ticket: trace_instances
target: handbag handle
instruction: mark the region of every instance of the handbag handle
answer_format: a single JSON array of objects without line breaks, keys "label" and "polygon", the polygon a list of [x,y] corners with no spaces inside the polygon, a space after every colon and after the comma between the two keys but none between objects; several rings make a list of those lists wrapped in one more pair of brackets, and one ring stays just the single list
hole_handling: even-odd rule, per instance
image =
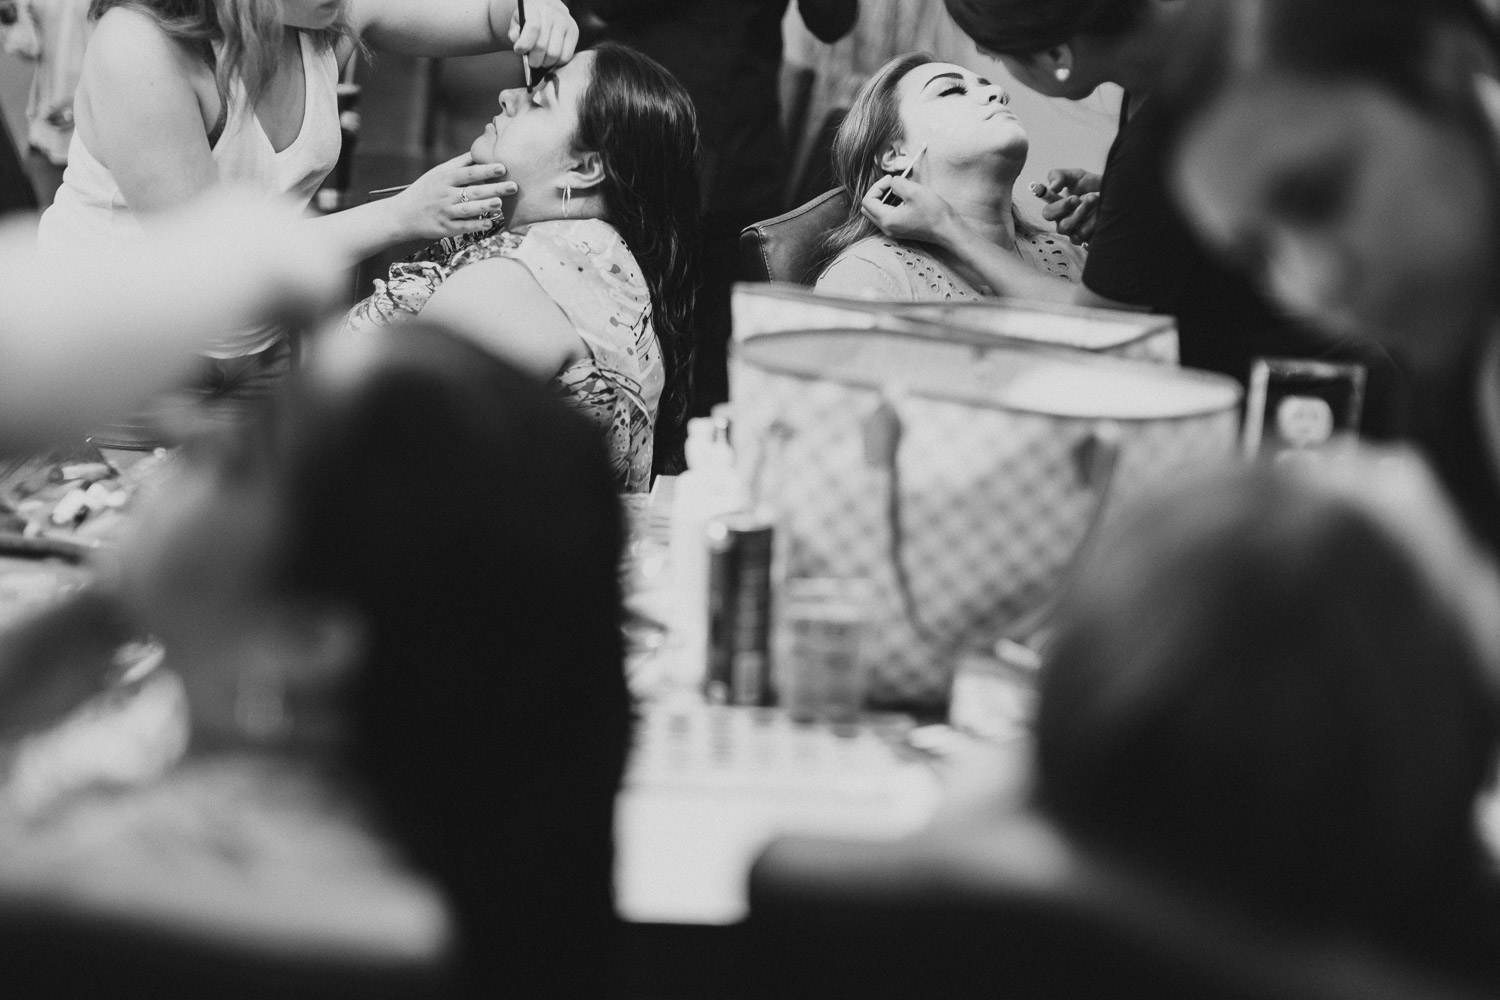
[{"label": "handbag handle", "polygon": [[[893,577],[906,620],[918,637],[941,655],[952,651],[953,642],[944,641],[924,620],[917,605],[905,557],[899,453],[904,429],[896,403],[906,394],[899,385],[884,389],[880,403],[866,420],[863,430],[866,463],[886,471],[885,517]],[[1074,456],[1080,480],[1096,497],[1082,538],[1052,591],[1032,608],[1018,617],[1007,630],[1007,637],[1026,636],[1035,631],[1054,610],[1058,596],[1065,591],[1094,538],[1112,493],[1119,463],[1121,435],[1117,424],[1103,419],[1095,423],[1086,437],[1075,447]]]}]

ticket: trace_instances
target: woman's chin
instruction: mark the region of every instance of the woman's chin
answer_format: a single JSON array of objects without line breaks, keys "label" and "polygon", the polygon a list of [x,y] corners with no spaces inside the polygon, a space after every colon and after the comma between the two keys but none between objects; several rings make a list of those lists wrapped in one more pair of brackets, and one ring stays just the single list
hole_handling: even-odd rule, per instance
[{"label": "woman's chin", "polygon": [[501,162],[497,147],[497,135],[493,124],[487,124],[483,132],[471,143],[470,154],[475,163],[485,164]]}]

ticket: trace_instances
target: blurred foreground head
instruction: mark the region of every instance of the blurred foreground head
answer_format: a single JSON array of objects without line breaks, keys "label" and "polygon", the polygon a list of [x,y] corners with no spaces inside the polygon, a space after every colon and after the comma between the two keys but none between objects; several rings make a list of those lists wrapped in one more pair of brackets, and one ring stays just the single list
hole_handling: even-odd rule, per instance
[{"label": "blurred foreground head", "polygon": [[[186,683],[196,728],[277,734],[318,708],[341,718],[355,774],[371,790],[376,810],[418,866],[436,878],[454,905],[467,967],[489,983],[533,980],[545,966],[557,995],[595,995],[605,963],[594,953],[611,920],[612,804],[623,766],[629,719],[618,620],[619,509],[610,471],[598,434],[532,380],[458,337],[418,324],[342,340],[317,353],[246,434],[205,446],[158,497],[126,559],[124,592],[145,629],[160,638]],[[283,690],[290,719],[256,717],[254,691]]]},{"label": "blurred foreground head", "polygon": [[1489,15],[1473,0],[1196,0],[1179,65],[1165,94],[1181,116],[1175,170],[1181,200],[1200,231],[1259,275],[1281,302],[1336,332],[1377,337],[1408,363],[1439,372],[1460,363],[1494,313],[1500,252],[1500,51]]},{"label": "blurred foreground head", "polygon": [[1497,732],[1494,697],[1500,650],[1500,585],[1491,566],[1478,557],[1420,463],[1406,456],[1385,456],[1334,468],[1250,467],[1225,470],[1121,518],[1092,554],[1068,602],[1041,684],[1037,732],[1039,805],[1067,831],[1097,847],[1203,890],[1306,924],[1388,930],[1408,916],[1423,920],[1435,899],[1450,903],[1480,872],[1474,799],[1489,775]]}]

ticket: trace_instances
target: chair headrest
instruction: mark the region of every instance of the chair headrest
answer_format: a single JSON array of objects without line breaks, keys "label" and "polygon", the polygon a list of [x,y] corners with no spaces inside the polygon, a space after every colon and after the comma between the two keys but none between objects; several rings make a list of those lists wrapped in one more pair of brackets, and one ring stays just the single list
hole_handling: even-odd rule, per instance
[{"label": "chair headrest", "polygon": [[823,240],[827,232],[845,220],[849,206],[848,196],[840,189],[833,189],[787,213],[745,227],[740,238],[741,263],[740,278],[746,281],[775,281],[812,285],[824,265]]}]

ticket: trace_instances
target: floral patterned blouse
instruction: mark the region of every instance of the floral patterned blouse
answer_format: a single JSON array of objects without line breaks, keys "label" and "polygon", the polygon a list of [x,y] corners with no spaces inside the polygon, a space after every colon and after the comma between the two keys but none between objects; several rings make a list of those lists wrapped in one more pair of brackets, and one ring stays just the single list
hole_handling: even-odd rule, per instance
[{"label": "floral patterned blouse", "polygon": [[391,266],[387,280],[376,280],[374,293],[354,306],[344,320],[343,330],[358,333],[418,314],[442,282],[464,265],[499,256],[520,261],[567,317],[590,354],[562,370],[552,381],[562,399],[597,425],[606,435],[616,481],[622,492],[635,493],[649,489],[654,424],[665,377],[661,354],[652,323],[649,290],[634,258],[615,228],[599,219],[549,221],[535,224],[522,233],[504,231],[441,240],[410,258]]}]

